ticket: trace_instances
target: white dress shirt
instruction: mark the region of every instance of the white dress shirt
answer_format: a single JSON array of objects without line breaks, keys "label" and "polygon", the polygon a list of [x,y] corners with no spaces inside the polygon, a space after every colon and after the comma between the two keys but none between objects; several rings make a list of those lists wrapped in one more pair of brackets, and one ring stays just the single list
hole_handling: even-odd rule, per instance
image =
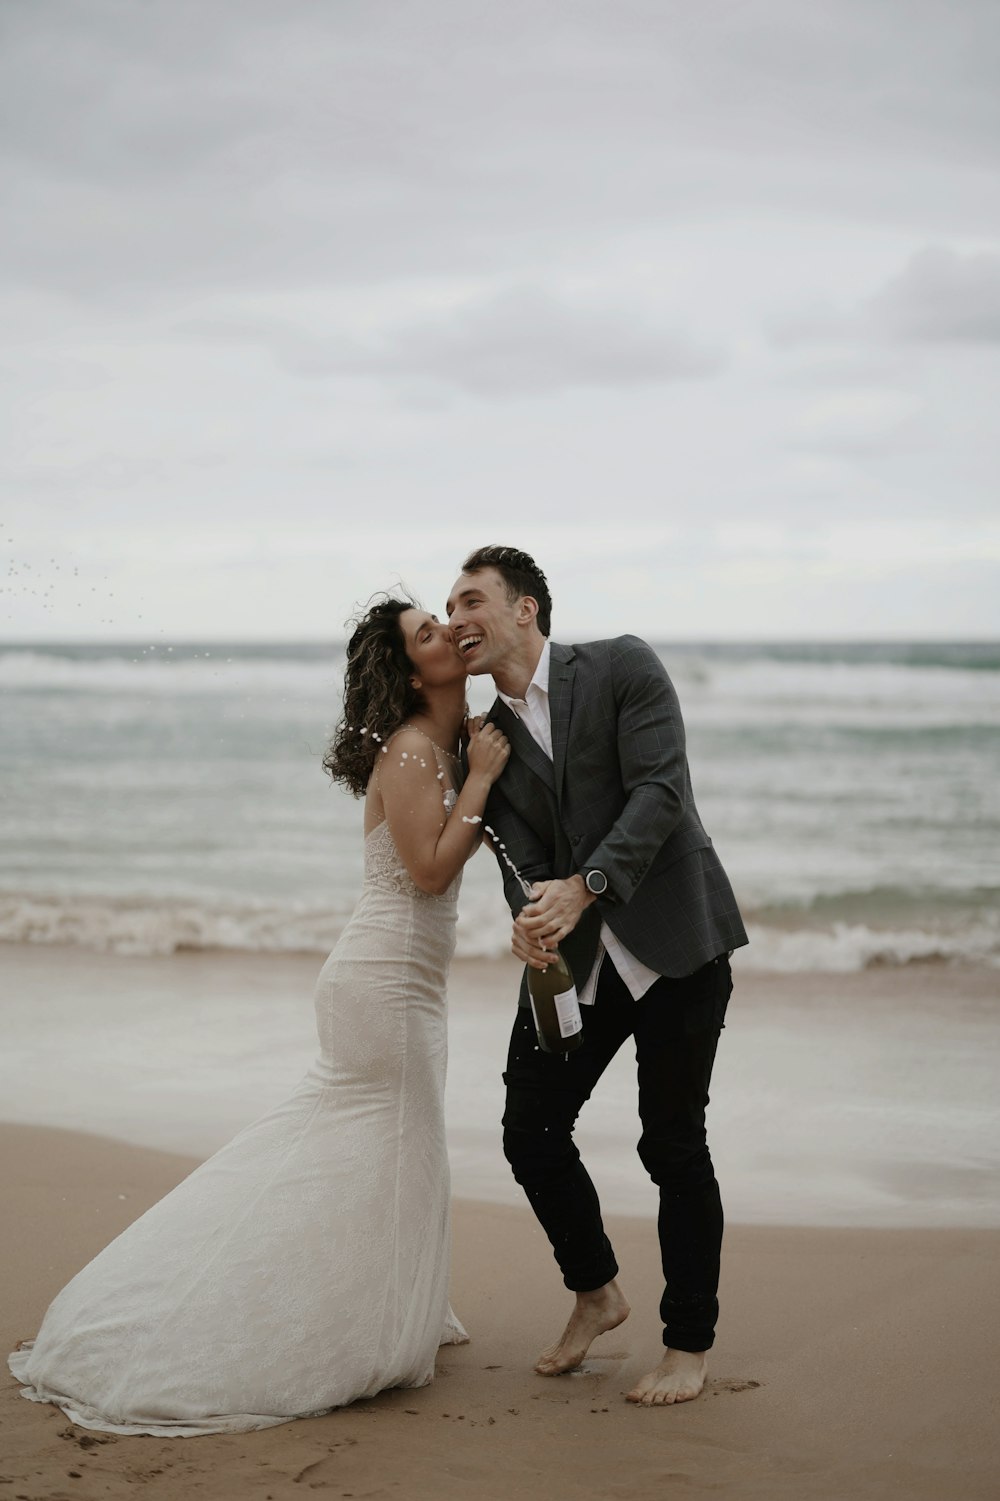
[{"label": "white dress shirt", "polygon": [[[549,690],[550,642],[546,639],[534,674],[523,699],[513,698],[499,690],[497,694],[523,723],[551,762],[553,755]],[[614,935],[605,923],[601,924],[600,943],[592,970],[579,994],[580,1004],[592,1004],[595,997],[600,968],[606,952],[635,1001],[640,998],[661,976],[636,959]]]}]

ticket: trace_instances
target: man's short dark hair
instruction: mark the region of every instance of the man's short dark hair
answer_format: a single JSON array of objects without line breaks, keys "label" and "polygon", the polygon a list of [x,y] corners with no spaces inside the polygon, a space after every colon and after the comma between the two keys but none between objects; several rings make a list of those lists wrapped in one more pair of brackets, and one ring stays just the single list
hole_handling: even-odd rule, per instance
[{"label": "man's short dark hair", "polygon": [[487,545],[472,552],[462,565],[462,572],[469,574],[488,568],[494,569],[502,578],[508,598],[511,602],[526,595],[535,599],[538,605],[537,622],[541,634],[546,637],[550,635],[552,602],[545,574],[528,554],[515,548],[493,545]]}]

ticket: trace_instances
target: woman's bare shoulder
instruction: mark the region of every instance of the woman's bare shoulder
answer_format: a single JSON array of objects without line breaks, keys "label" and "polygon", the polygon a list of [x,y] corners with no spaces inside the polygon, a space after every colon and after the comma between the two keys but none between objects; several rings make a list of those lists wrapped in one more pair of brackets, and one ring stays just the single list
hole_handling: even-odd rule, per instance
[{"label": "woman's bare shoulder", "polygon": [[385,745],[377,759],[382,785],[397,787],[405,783],[437,779],[438,766],[433,744],[424,733],[410,726],[406,726],[397,731]]}]

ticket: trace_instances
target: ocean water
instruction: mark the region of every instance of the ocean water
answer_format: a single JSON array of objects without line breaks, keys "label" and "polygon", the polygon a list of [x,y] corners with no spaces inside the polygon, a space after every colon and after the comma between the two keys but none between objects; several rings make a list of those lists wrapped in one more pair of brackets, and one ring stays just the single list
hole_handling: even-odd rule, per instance
[{"label": "ocean water", "polygon": [[[339,709],[342,649],[322,644],[0,645],[0,940],[82,944],[136,955],[209,948],[325,952],[353,907],[361,868],[361,806],[325,778],[319,760]],[[872,965],[961,960],[1000,968],[1000,644],[682,644],[657,646],[681,696],[697,804],[737,890],[753,939],[740,964],[765,969],[846,971]],[[461,906],[459,952],[490,955],[507,951],[509,927],[493,857],[481,852],[466,869]],[[471,707],[482,711],[493,697],[485,682],[472,683]]]}]

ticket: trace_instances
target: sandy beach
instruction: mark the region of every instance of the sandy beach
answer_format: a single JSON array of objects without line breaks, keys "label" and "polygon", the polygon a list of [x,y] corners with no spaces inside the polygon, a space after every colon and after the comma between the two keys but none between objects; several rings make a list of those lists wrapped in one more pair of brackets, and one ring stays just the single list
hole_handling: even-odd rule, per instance
[{"label": "sandy beach", "polygon": [[[309,1492],[349,1497],[506,1498],[699,1497],[720,1493],[736,1498],[886,1497],[993,1501],[1000,1478],[994,1377],[1000,1296],[1000,1233],[984,1231],[863,1231],[735,1226],[727,1234],[723,1290],[725,1316],[707,1390],[699,1401],[671,1410],[636,1410],[622,1396],[655,1356],[658,1271],[651,1223],[615,1217],[610,1224],[635,1312],[625,1326],[602,1339],[579,1375],[545,1380],[529,1370],[538,1344],[558,1324],[566,1297],[553,1278],[548,1250],[526,1211],[460,1200],[455,1207],[453,1299],[473,1338],[469,1346],[443,1351],[432,1387],[389,1393],[334,1414],[250,1435],[176,1440],[114,1438],[73,1428],[58,1411],[23,1401],[9,1378],[2,1398],[2,1494],[34,1501],[148,1495],[218,1501],[280,1501]],[[2,1336],[8,1345],[34,1330],[50,1297],[80,1265],[195,1164],[189,1160],[96,1138],[34,1128],[5,1127],[0,1136],[6,1194]]]},{"label": "sandy beach", "polygon": [[[716,1143],[730,1214],[723,1265],[723,1316],[707,1389],[698,1401],[672,1410],[635,1410],[622,1394],[657,1359],[659,1275],[652,1213],[608,1216],[633,1317],[597,1344],[581,1373],[552,1380],[531,1373],[534,1354],[561,1326],[568,1303],[539,1230],[497,1168],[490,1098],[473,1133],[465,1094],[499,1067],[490,1052],[508,1019],[510,965],[458,964],[452,979],[453,1052],[454,1112],[456,1171],[453,1302],[473,1341],[442,1352],[432,1387],[386,1394],[331,1415],[249,1435],[177,1440],[113,1438],[72,1428],[58,1411],[23,1401],[8,1377],[0,1401],[0,1494],[24,1501],[150,1496],[283,1501],[309,1491],[338,1497],[549,1498],[817,1497],[995,1498],[1000,1486],[994,1375],[1000,1319],[1000,1240],[995,1183],[996,1116],[988,1081],[999,1032],[995,972],[930,965],[838,976],[742,976],[724,1041],[729,1059],[716,1081]],[[34,1332],[50,1298],[85,1261],[183,1176],[235,1124],[279,1096],[312,1042],[307,997],[315,956],[183,955],[168,959],[124,959],[72,949],[9,947],[2,951],[8,1043],[0,1150],[4,1178],[2,1331],[6,1349]],[[196,1046],[183,1009],[196,981],[206,1049],[213,1053],[212,1011],[241,1020],[226,1071]],[[829,1189],[832,1223],[782,1213],[804,1176]],[[203,1148],[183,1155],[136,1143],[135,1121],[165,1140],[172,1126],[194,1132],[200,1095]],[[787,1151],[751,1154],[744,1139],[757,1127]],[[260,1052],[272,1023],[287,1045],[262,1068]],[[607,1080],[606,1118],[626,1096],[626,1076]],[[879,1139],[878,1154],[859,1155],[859,1117]],[[601,1182],[613,1200],[614,1163],[600,1162]],[[945,1140],[919,1170],[924,1137]],[[788,1038],[781,1071],[773,1058],[775,1035]],[[137,1076],[137,1041],[145,1034],[146,1069]],[[757,1194],[756,1224],[738,1211]],[[628,1202],[632,1163],[620,1162]],[[802,1132],[788,1131],[790,1112],[802,1116]],[[189,1070],[178,1083],[178,1046]]]}]

